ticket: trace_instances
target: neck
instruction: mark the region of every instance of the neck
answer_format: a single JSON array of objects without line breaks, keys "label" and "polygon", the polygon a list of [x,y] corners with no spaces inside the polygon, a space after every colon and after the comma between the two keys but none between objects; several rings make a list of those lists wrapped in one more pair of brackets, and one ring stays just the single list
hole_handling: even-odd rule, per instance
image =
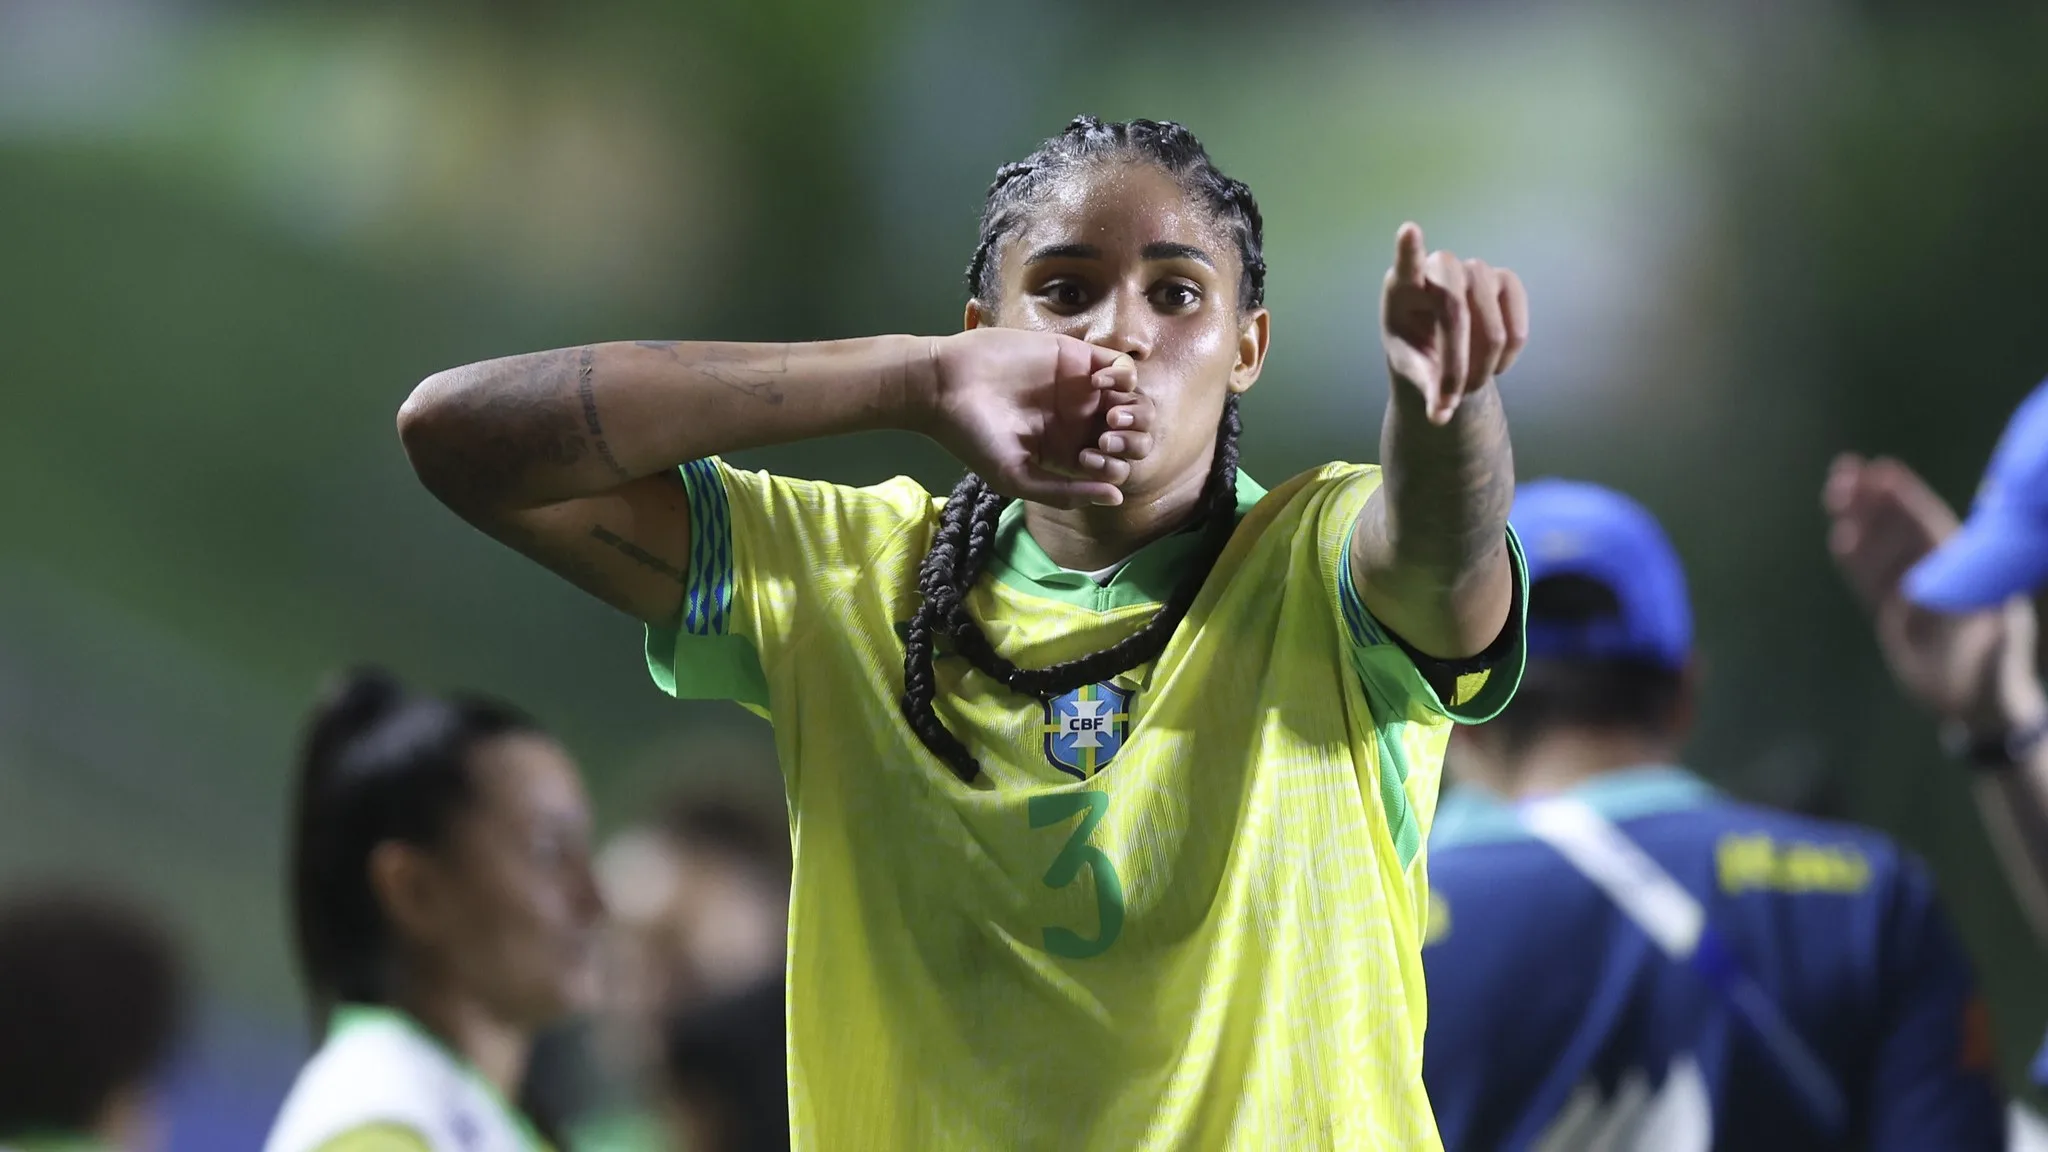
[{"label": "neck", "polygon": [[394,1006],[408,1013],[424,1028],[467,1062],[508,1101],[515,1098],[524,1072],[531,1044],[530,1029],[503,1019],[473,997],[458,990],[422,982],[395,1000]]},{"label": "neck", "polygon": [[1602,729],[1564,729],[1544,734],[1516,755],[1497,757],[1473,756],[1464,773],[1476,783],[1507,799],[1518,800],[1561,792],[1605,774],[1649,764],[1674,763],[1678,748],[1669,740],[1652,734]]},{"label": "neck", "polygon": [[1156,491],[1128,494],[1125,503],[1116,507],[1092,506],[1068,510],[1029,502],[1024,508],[1025,526],[1044,553],[1059,566],[1078,571],[1095,571],[1125,560],[1149,543],[1182,528],[1199,508],[1208,477],[1207,465],[1200,471],[1189,471]]}]

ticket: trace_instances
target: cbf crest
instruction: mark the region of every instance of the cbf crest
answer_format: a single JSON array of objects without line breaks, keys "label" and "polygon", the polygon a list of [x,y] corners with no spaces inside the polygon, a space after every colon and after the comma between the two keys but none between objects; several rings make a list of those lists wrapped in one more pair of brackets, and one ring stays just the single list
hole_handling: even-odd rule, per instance
[{"label": "cbf crest", "polygon": [[1057,769],[1085,780],[1106,767],[1122,748],[1130,727],[1130,692],[1105,682],[1087,685],[1047,701],[1044,740],[1046,757]]}]

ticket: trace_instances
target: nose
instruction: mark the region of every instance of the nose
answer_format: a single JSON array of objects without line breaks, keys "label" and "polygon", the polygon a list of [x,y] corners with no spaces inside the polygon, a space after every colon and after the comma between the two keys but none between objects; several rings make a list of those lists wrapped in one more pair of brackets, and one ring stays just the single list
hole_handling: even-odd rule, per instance
[{"label": "nose", "polygon": [[1127,288],[1120,288],[1110,294],[1092,314],[1086,340],[1091,343],[1131,357],[1135,361],[1142,361],[1148,358],[1154,339],[1152,328],[1153,313],[1143,293]]}]

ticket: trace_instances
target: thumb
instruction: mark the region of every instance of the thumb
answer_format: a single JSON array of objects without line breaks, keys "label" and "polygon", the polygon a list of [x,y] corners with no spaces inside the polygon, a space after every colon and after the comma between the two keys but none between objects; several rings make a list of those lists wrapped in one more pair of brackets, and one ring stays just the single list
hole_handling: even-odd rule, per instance
[{"label": "thumb", "polygon": [[1435,414],[1441,400],[1440,373],[1432,361],[1406,341],[1390,337],[1386,342],[1386,353],[1390,371],[1399,378],[1406,381],[1420,392],[1428,412]]},{"label": "thumb", "polygon": [[1114,349],[1064,336],[1063,339],[1073,340],[1087,350],[1088,358],[1086,371],[1079,374],[1091,374],[1123,364],[1131,363],[1131,357]]}]

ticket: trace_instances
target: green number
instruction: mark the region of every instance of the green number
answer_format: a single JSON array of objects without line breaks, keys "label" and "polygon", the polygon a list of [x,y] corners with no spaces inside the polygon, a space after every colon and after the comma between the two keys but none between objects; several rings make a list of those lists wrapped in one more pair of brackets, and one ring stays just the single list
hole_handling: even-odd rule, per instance
[{"label": "green number", "polygon": [[1058,890],[1075,882],[1084,863],[1090,868],[1096,891],[1099,923],[1095,938],[1086,938],[1064,927],[1044,927],[1042,940],[1048,952],[1071,959],[1087,959],[1105,952],[1120,935],[1125,913],[1123,890],[1117,872],[1105,852],[1087,841],[1107,811],[1109,797],[1103,791],[1089,791],[1031,796],[1026,810],[1032,829],[1058,824],[1079,813],[1083,817],[1043,877],[1044,885]]}]

